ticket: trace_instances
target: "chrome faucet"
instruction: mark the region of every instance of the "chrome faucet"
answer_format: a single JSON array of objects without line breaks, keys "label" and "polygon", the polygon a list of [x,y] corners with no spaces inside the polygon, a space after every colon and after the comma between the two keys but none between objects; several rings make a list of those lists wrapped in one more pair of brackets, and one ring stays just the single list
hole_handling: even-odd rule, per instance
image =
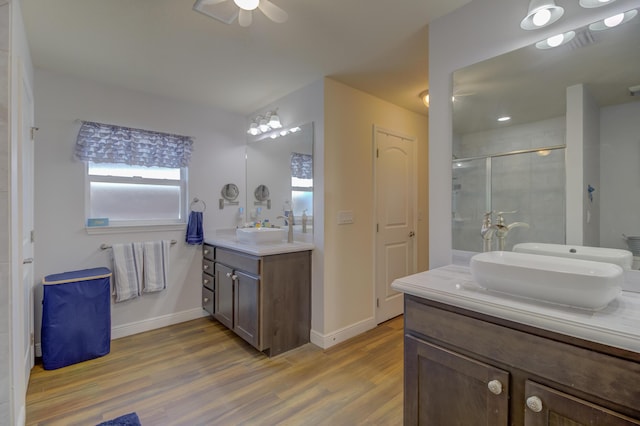
[{"label": "chrome faucet", "polygon": [[294,212],[290,211],[291,219],[287,216],[277,216],[278,219],[284,219],[286,225],[287,223],[288,225],[287,243],[293,243],[293,213]]},{"label": "chrome faucet", "polygon": [[483,239],[483,252],[492,251],[492,240],[494,233],[497,230],[496,225],[492,225],[491,220],[491,216],[493,212],[488,212],[484,214],[484,218],[481,229],[481,235]]},{"label": "chrome faucet", "polygon": [[505,247],[506,237],[510,230],[517,227],[522,227],[529,228],[529,224],[522,222],[515,222],[507,225],[503,217],[504,214],[509,214],[516,213],[516,211],[512,211],[510,212],[498,212],[495,226],[496,228],[495,234],[498,241],[498,250],[503,251]]}]

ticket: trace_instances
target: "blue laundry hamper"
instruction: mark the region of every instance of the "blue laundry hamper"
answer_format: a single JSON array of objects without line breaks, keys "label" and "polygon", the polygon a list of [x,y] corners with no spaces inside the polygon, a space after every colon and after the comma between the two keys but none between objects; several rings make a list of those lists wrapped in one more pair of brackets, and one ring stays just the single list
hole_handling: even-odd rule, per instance
[{"label": "blue laundry hamper", "polygon": [[111,331],[110,298],[110,287],[111,271],[106,267],[60,273],[46,276],[43,280],[43,305],[41,343],[44,370],[52,370],[106,355],[110,352]]}]

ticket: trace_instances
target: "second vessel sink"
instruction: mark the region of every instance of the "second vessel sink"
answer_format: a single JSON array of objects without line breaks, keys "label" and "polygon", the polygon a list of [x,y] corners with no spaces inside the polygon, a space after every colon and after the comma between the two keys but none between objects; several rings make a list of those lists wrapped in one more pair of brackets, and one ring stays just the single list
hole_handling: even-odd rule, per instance
[{"label": "second vessel sink", "polygon": [[623,280],[623,269],[617,265],[586,260],[557,257],[526,253],[494,251],[474,255],[471,259],[470,266],[472,275],[477,283],[483,288],[513,295],[591,310],[598,310],[607,306],[621,291]]},{"label": "second vessel sink", "polygon": [[238,228],[236,231],[236,236],[239,242],[250,244],[271,243],[281,242],[286,237],[285,230],[280,228]]}]

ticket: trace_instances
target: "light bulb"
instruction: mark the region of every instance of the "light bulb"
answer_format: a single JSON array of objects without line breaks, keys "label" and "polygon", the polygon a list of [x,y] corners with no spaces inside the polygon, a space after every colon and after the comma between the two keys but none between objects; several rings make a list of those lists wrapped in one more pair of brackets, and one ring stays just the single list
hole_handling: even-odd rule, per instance
[{"label": "light bulb", "polygon": [[266,132],[271,129],[270,128],[265,118],[261,118],[258,125],[259,129],[263,132]]},{"label": "light bulb", "polygon": [[564,39],[564,34],[558,34],[547,39],[547,44],[551,47],[556,47],[562,44],[562,43]]},{"label": "light bulb", "polygon": [[536,26],[541,27],[545,25],[550,21],[551,17],[551,13],[549,9],[541,9],[535,13],[532,19],[533,24]]},{"label": "light bulb", "polygon": [[613,16],[607,18],[603,21],[606,27],[610,28],[614,27],[618,25],[623,21],[624,17],[624,13],[620,13]]},{"label": "light bulb", "polygon": [[282,126],[279,117],[276,113],[273,113],[270,117],[268,124],[271,128],[276,129],[281,128]]},{"label": "light bulb", "polygon": [[253,10],[257,8],[259,4],[259,0],[234,0],[234,3],[240,8],[249,11]]}]

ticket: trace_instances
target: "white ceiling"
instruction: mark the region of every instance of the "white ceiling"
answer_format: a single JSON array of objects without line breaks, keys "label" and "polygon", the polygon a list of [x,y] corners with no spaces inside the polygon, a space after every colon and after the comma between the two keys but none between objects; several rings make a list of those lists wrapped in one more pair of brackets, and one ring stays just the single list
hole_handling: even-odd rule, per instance
[{"label": "white ceiling", "polygon": [[140,91],[219,108],[246,115],[287,94],[326,76],[418,113],[427,114],[417,94],[428,87],[428,23],[471,0],[272,0],[289,14],[288,22],[281,24],[272,23],[256,9],[251,27],[243,28],[236,23],[227,25],[193,10],[193,0],[22,0],[23,14],[33,61],[36,67]]}]

